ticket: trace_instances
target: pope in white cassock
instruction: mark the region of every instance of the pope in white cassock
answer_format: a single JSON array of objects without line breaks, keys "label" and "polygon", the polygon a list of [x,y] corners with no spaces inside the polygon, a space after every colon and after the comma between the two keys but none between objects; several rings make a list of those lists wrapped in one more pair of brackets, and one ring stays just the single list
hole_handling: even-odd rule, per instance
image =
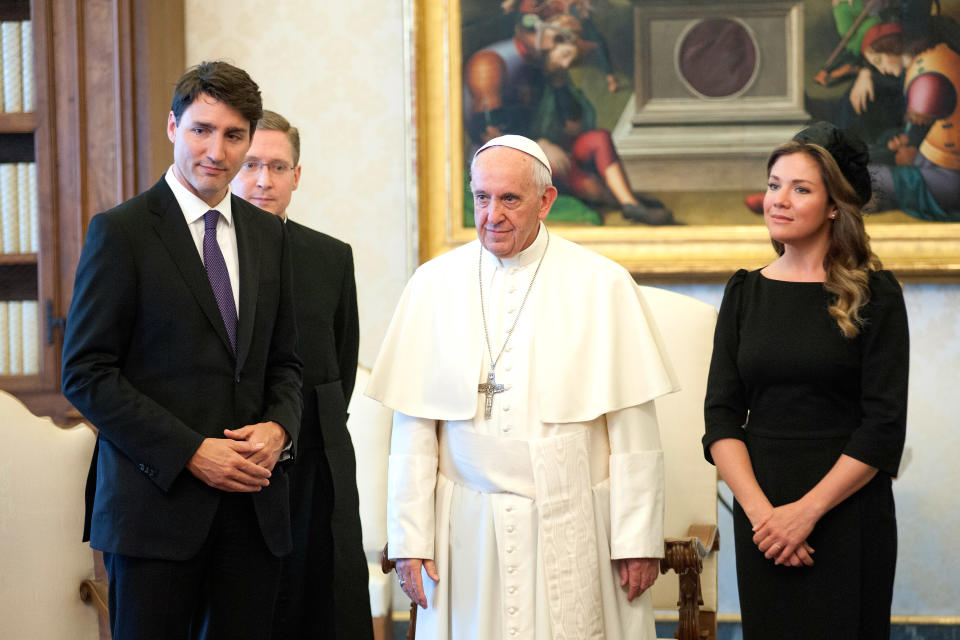
[{"label": "pope in white cassock", "polygon": [[470,171],[478,239],[422,265],[409,281],[397,308],[365,392],[395,411],[389,462],[388,545],[404,592],[420,605],[416,637],[446,640],[537,639],[654,639],[655,633],[648,589],[657,577],[663,550],[663,460],[653,399],[676,390],[674,378],[641,295],[630,275],[615,263],[549,233],[543,223],[556,197],[547,159],[535,141],[510,134],[490,141],[476,154]]}]

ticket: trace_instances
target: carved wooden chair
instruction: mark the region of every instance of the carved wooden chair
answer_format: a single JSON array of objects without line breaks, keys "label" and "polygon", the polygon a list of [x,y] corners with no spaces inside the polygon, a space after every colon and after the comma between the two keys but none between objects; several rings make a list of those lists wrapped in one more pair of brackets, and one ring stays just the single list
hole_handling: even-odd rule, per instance
[{"label": "carved wooden chair", "polygon": [[[656,401],[666,467],[665,524],[665,557],[661,562],[661,573],[676,572],[677,581],[664,577],[658,580],[653,589],[654,610],[658,612],[676,611],[679,624],[677,640],[717,640],[717,553],[719,542],[717,526],[717,476],[715,470],[703,457],[701,440],[704,430],[703,405],[717,313],[713,307],[688,296],[653,287],[640,287],[649,311],[655,320],[682,389]],[[382,572],[388,574],[396,568],[384,546],[381,556]],[[408,640],[414,639],[417,607],[411,603]]]},{"label": "carved wooden chair", "polygon": [[81,424],[71,429],[60,428],[47,418],[37,418],[14,397],[0,390],[0,435],[5,451],[0,470],[0,579],[0,638],[44,638],[70,640],[97,640],[99,632],[97,611],[82,602],[78,589],[83,581],[94,578],[94,557],[89,546],[81,541],[84,515],[84,485],[95,440],[94,432],[89,426]]},{"label": "carved wooden chair", "polygon": [[717,568],[719,541],[717,530],[717,475],[714,467],[704,460],[700,438],[704,432],[703,406],[717,312],[712,306],[690,297],[654,287],[640,287],[654,318],[682,388],[679,392],[657,399],[656,403],[665,458],[666,485],[665,508],[665,557],[661,564],[661,573],[676,572],[680,586],[667,576],[661,577],[653,587],[654,608],[658,611],[673,610],[678,612],[679,627],[676,637],[680,640],[715,640],[717,632]]}]

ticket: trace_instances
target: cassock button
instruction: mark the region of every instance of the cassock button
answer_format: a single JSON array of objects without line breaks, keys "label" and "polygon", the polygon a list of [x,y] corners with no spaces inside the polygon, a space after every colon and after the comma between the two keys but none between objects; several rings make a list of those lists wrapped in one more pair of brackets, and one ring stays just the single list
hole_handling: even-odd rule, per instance
[{"label": "cassock button", "polygon": [[504,404],[503,407],[503,411],[508,411],[510,410],[510,406],[506,404]]},{"label": "cassock button", "polygon": [[508,588],[508,592],[511,594],[515,594],[517,589],[515,586],[511,586]]},{"label": "cassock button", "polygon": [[510,631],[510,635],[514,636],[517,635],[518,632],[516,628],[511,628]]},{"label": "cassock button", "polygon": [[512,427],[512,425],[508,424],[501,429],[505,432],[507,432],[511,431]]},{"label": "cassock button", "polygon": [[517,608],[515,607],[509,607],[507,610],[510,615],[516,615],[517,611]]},{"label": "cassock button", "polygon": [[505,528],[508,533],[512,533],[516,530],[515,529],[514,525],[509,525]]},{"label": "cassock button", "polygon": [[508,512],[512,512],[514,508],[512,505],[509,505],[504,509]]},{"label": "cassock button", "polygon": [[513,553],[515,551],[515,547],[511,545],[507,548],[507,552],[509,553]]},{"label": "cassock button", "polygon": [[516,309],[511,307],[506,311],[510,314],[511,314],[515,313]]},{"label": "cassock button", "polygon": [[516,570],[515,567],[511,566],[510,565],[507,569],[507,572],[510,574],[514,574]]}]

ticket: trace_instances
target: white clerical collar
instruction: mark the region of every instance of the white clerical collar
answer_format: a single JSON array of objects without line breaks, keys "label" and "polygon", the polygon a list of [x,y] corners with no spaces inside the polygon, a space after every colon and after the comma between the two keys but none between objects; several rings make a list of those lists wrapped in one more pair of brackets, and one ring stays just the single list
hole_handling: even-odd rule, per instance
[{"label": "white clerical collar", "polygon": [[180,207],[188,224],[192,223],[204,216],[206,212],[212,209],[219,211],[229,226],[232,225],[231,191],[229,185],[225,197],[218,203],[213,208],[187,189],[177,178],[171,165],[165,175],[165,179]]},{"label": "white clerical collar", "polygon": [[504,269],[511,268],[520,268],[528,266],[538,261],[541,257],[547,246],[547,231],[542,221],[539,224],[538,233],[533,243],[528,247],[514,256],[507,258],[499,258],[488,251],[484,248],[484,254],[488,262],[496,268]]}]

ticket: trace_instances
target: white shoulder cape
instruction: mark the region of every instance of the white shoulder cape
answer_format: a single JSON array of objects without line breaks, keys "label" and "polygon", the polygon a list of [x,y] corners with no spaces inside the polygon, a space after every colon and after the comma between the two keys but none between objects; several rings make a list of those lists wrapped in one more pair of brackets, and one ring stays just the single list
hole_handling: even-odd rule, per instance
[{"label": "white shoulder cape", "polygon": [[[536,369],[535,382],[541,420],[553,423],[586,422],[608,412],[641,404],[679,388],[646,303],[631,276],[619,264],[554,235],[527,304],[537,309],[533,349]],[[411,416],[447,421],[472,419],[477,411],[478,357],[485,353],[477,274],[479,243],[478,239],[420,266],[404,288],[366,388],[366,394],[393,409]]]}]

